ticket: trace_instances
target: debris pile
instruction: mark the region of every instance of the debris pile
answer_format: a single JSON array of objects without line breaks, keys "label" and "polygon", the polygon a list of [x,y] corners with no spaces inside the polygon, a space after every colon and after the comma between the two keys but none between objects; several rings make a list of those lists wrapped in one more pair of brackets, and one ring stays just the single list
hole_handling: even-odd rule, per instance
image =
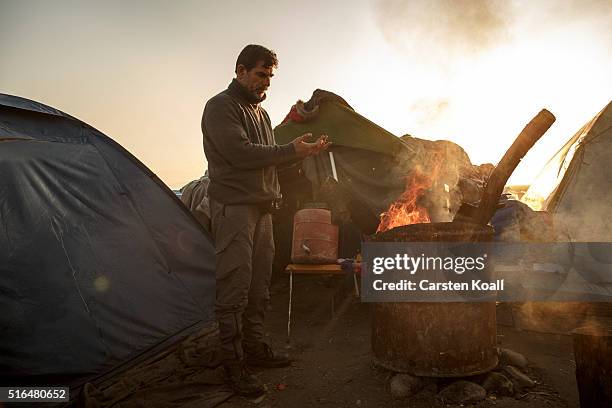
[{"label": "debris pile", "polygon": [[84,385],[79,395],[78,405],[87,408],[101,408],[108,407],[137,408],[145,407],[160,408],[188,408],[192,407],[207,408],[215,407],[231,397],[233,393],[225,384],[226,380],[218,356],[218,332],[215,324],[201,330],[178,344],[167,348],[157,354],[151,355],[124,371],[114,370],[104,376]]}]

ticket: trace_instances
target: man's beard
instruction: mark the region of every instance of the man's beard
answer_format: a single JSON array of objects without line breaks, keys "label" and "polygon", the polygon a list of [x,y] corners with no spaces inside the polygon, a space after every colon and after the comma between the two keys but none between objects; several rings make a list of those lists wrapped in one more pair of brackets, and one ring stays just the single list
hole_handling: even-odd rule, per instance
[{"label": "man's beard", "polygon": [[255,101],[256,99],[257,103],[263,102],[266,98],[267,96],[265,92],[262,93],[260,97],[260,95],[259,92],[252,92],[252,95]]},{"label": "man's beard", "polygon": [[246,101],[251,104],[257,104],[261,102],[266,99],[266,94],[264,91],[263,93],[257,92],[262,88],[258,88],[254,90],[251,90],[245,86],[241,84],[237,79],[233,79],[230,87],[236,90],[242,97]]}]

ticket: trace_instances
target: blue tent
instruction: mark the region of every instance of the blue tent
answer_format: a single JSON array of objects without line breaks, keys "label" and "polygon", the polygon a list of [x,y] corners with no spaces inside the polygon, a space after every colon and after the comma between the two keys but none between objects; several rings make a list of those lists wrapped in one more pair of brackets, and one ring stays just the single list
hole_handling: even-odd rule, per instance
[{"label": "blue tent", "polygon": [[215,295],[214,250],[210,238],[170,189],[139,161],[117,143],[89,125],[51,107],[18,97],[0,94],[0,378],[11,379],[44,376],[82,378],[102,372],[194,327],[212,322]]}]

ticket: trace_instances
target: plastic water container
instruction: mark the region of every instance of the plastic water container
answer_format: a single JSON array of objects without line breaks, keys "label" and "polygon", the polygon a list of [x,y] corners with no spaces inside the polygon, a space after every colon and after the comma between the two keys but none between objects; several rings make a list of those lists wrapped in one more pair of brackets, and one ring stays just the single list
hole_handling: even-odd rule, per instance
[{"label": "plastic water container", "polygon": [[296,212],[294,218],[292,251],[291,258],[293,263],[304,263],[315,264],[336,263],[338,256],[338,226],[333,224],[331,218],[331,211],[324,208],[305,208]]}]

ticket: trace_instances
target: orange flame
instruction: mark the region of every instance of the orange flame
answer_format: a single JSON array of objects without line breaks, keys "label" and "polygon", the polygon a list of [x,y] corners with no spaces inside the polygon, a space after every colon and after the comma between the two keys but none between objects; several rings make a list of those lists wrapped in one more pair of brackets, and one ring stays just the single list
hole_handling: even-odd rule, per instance
[{"label": "orange flame", "polygon": [[406,189],[398,199],[390,205],[389,209],[381,215],[381,221],[376,232],[380,233],[394,228],[400,226],[418,223],[427,223],[431,222],[428,210],[424,207],[418,205],[418,200],[432,184],[432,178],[425,175],[419,171],[414,172],[406,178]]}]

